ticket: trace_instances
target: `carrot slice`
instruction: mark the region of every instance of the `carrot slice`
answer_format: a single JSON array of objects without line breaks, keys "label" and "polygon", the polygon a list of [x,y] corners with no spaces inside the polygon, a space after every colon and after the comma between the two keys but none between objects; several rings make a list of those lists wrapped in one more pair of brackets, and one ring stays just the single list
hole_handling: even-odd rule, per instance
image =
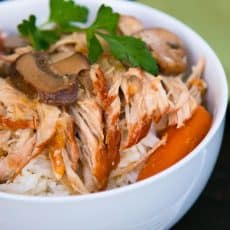
[{"label": "carrot slice", "polygon": [[193,115],[191,119],[185,122],[185,124],[182,128],[178,129],[174,126],[170,127],[166,130],[167,140],[166,144],[160,147],[152,154],[143,167],[140,173],[139,172],[138,180],[141,180],[147,178],[156,174],[171,166],[191,152],[201,141],[205,137],[211,126],[212,118],[208,111],[202,106],[198,106]]}]

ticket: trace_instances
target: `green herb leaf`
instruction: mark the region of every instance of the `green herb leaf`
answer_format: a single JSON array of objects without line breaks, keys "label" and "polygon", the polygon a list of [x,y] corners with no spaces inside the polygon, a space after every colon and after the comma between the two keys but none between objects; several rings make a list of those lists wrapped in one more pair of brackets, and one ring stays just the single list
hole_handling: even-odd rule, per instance
[{"label": "green herb leaf", "polygon": [[64,25],[68,25],[72,23],[73,22],[80,22],[84,23],[87,21],[88,17],[88,8],[84,6],[77,5],[73,0],[50,0],[50,12],[49,21],[52,22],[53,22],[60,26]]},{"label": "green herb leaf", "polygon": [[59,34],[63,34],[63,33],[67,34],[72,33],[78,31],[82,31],[82,29],[78,27],[77,26],[70,23],[64,23],[62,24],[56,25],[56,32],[57,30]]},{"label": "green herb leaf", "polygon": [[88,44],[89,55],[88,56],[91,63],[95,63],[101,55],[103,53],[103,49],[100,43],[95,35],[93,34]]},{"label": "green herb leaf", "polygon": [[118,13],[114,13],[111,7],[110,7],[103,5],[102,5],[98,11],[96,19],[89,29],[94,31],[97,30],[104,30],[112,34],[115,34],[117,29],[117,26],[119,21],[119,17],[120,17]]},{"label": "green herb leaf", "polygon": [[28,20],[23,20],[21,24],[18,25],[18,29],[21,35],[28,38],[32,45],[36,50],[44,50],[48,48],[49,46],[57,41],[59,37],[56,33],[55,31],[44,30],[40,30],[36,25],[36,18],[34,15],[30,15]]},{"label": "green herb leaf", "polygon": [[45,50],[49,48],[49,46],[57,41],[62,33],[71,33],[80,29],[71,23],[78,22],[86,22],[88,17],[88,8],[76,4],[71,0],[50,0],[50,11],[49,22],[54,23],[53,30],[48,30],[42,29],[36,26],[36,17],[33,15],[30,16],[28,20],[23,20],[21,24],[18,25],[18,29],[21,35],[27,38],[31,43],[33,47],[37,50]]},{"label": "green herb leaf", "polygon": [[102,5],[98,11],[96,18],[94,22],[90,27],[86,29],[87,33],[87,39],[89,55],[89,58],[92,64],[98,60],[103,51],[102,47],[98,40],[96,36],[100,36],[105,39],[109,46],[113,55],[118,59],[129,64],[130,65],[136,67],[140,67],[144,69],[144,70],[153,74],[158,74],[158,67],[156,62],[147,48],[144,42],[139,39],[133,37],[125,36],[120,36],[116,35],[119,19],[119,14],[114,12],[111,7],[109,7]]},{"label": "green herb leaf", "polygon": [[144,42],[139,39],[133,37],[127,36],[123,36],[111,35],[99,33],[99,35],[103,37],[108,43],[110,47],[111,51],[112,54],[118,59],[124,62],[128,63],[132,66],[136,67],[140,66],[141,67],[146,71],[152,74],[156,75],[158,72],[158,67],[156,61],[152,56],[152,55],[146,46]]},{"label": "green herb leaf", "polygon": [[87,43],[89,54],[89,58],[92,63],[96,62],[103,52],[102,46],[97,36],[100,36],[107,41],[113,55],[118,59],[129,64],[129,65],[142,68],[146,71],[154,74],[158,74],[158,67],[156,61],[152,56],[150,52],[147,48],[144,42],[139,39],[133,37],[116,35],[117,28],[119,20],[119,14],[114,12],[111,7],[103,5],[99,9],[95,20],[90,27],[83,29],[77,27],[72,23],[79,22],[86,22],[88,17],[88,8],[86,7],[75,4],[73,0],[50,0],[50,11],[49,22],[55,23],[52,30],[43,30],[36,26],[36,17],[32,14],[28,20],[23,20],[21,24],[18,25],[18,29],[21,35],[27,38],[36,50],[44,50],[49,48],[49,46],[57,41],[62,33],[70,33],[77,30],[86,31],[87,37]]},{"label": "green herb leaf", "polygon": [[89,58],[92,64],[93,63],[97,61],[97,60],[103,52],[103,49],[95,34],[96,34],[97,31],[103,31],[107,32],[111,34],[115,34],[116,32],[119,19],[119,15],[118,13],[114,13],[111,7],[108,7],[104,5],[102,5],[98,11],[96,18],[92,25],[86,29],[87,35],[87,42],[88,46]]}]

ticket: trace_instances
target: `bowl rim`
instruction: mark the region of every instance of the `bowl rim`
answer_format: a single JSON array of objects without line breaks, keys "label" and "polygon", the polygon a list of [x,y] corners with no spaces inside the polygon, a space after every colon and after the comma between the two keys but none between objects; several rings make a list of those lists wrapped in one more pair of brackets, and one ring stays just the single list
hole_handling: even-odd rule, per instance
[{"label": "bowl rim", "polygon": [[[0,199],[4,199],[34,203],[59,203],[78,202],[82,202],[97,199],[101,199],[118,195],[122,193],[126,193],[139,188],[147,186],[165,177],[177,169],[182,167],[198,154],[207,144],[212,138],[215,134],[221,125],[224,120],[227,108],[228,98],[228,93],[227,80],[225,72],[221,63],[215,52],[203,38],[197,33],[187,25],[182,22],[176,18],[162,11],[152,7],[136,2],[131,2],[125,1],[126,6],[133,6],[135,5],[143,9],[150,11],[150,10],[167,18],[168,20],[173,21],[180,26],[186,28],[195,37],[201,42],[204,47],[210,51],[215,59],[216,65],[219,70],[221,74],[219,83],[221,84],[222,88],[220,105],[218,107],[217,117],[205,138],[201,142],[198,146],[186,156],[182,159],[170,167],[155,175],[146,179],[124,187],[116,188],[111,190],[88,194],[68,196],[56,196],[52,197],[48,196],[35,196],[15,194],[8,193],[0,191]],[[93,1],[101,4],[104,3],[108,5],[118,4],[118,3],[122,4],[125,2],[121,0],[88,0],[88,4]],[[33,3],[29,0],[22,0],[16,3],[15,1],[5,2],[1,3],[0,8],[6,5]]]}]

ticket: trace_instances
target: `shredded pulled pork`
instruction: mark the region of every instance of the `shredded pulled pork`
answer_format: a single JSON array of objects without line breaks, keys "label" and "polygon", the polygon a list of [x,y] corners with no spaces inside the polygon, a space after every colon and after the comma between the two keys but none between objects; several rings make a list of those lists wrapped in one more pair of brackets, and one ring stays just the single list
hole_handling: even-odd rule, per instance
[{"label": "shredded pulled pork", "polygon": [[[154,76],[138,68],[129,68],[106,53],[99,61],[88,69],[81,71],[76,79],[77,91],[77,101],[64,107],[45,104],[28,97],[16,89],[5,79],[0,78],[0,183],[10,183],[33,158],[42,154],[49,160],[54,176],[58,182],[63,182],[75,194],[81,194],[99,191],[108,188],[112,188],[135,182],[136,175],[148,157],[160,146],[166,142],[167,138],[158,133],[170,125],[181,127],[187,119],[191,118],[196,107],[203,102],[203,98],[207,87],[205,81],[201,79],[205,61],[201,58],[186,81],[180,76]],[[56,63],[72,55],[76,52],[87,53],[85,33],[74,33],[70,36],[65,36],[50,48],[49,52],[53,53],[52,62]],[[141,24],[130,17],[122,16],[120,23],[120,32],[124,34],[134,33],[138,28],[142,28]],[[1,56],[1,59],[10,62],[14,61],[19,56],[32,50],[29,46],[17,50],[15,54],[8,56]],[[125,24],[134,23],[127,31]]]},{"label": "shredded pulled pork", "polygon": [[16,130],[16,129],[25,128],[36,128],[37,124],[37,115],[35,111],[36,104],[29,100],[25,95],[14,88],[5,80],[0,78],[0,126],[3,127]]},{"label": "shredded pulled pork", "polygon": [[[145,28],[141,20],[133,16],[119,14],[102,5],[95,20],[90,27],[74,30],[74,32],[63,31],[62,25],[48,25],[39,32],[44,33],[51,26],[57,34],[47,33],[43,39],[35,33],[33,39],[28,35],[26,40],[16,35],[18,43],[12,42],[12,37],[8,36],[0,38],[0,160],[0,191],[17,191],[18,185],[22,194],[54,194],[54,190],[68,194],[83,194],[96,192],[121,186],[136,182],[138,176],[149,158],[161,146],[170,142],[170,137],[165,134],[168,128],[178,129],[185,125],[199,105],[203,103],[207,87],[206,83],[202,78],[206,61],[202,57],[191,71],[190,75],[186,77],[189,70],[188,53],[184,42],[174,33],[164,28],[156,27]],[[26,20],[18,27],[20,34],[25,36]],[[102,21],[102,17],[113,18],[113,22],[110,26]]]},{"label": "shredded pulled pork", "polygon": [[204,58],[200,58],[197,65],[192,68],[192,73],[188,78],[186,83],[190,93],[196,100],[198,104],[202,104],[206,90],[207,90],[207,86],[206,82],[202,79],[201,80],[205,65],[205,61]]}]

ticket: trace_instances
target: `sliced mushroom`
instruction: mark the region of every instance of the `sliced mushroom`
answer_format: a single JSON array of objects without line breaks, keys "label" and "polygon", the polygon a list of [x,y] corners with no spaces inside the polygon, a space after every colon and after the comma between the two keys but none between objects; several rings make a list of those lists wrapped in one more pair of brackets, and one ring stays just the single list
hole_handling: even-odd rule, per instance
[{"label": "sliced mushroom", "polygon": [[64,36],[53,45],[50,47],[49,51],[54,52],[52,51],[61,50],[74,50],[75,52],[79,52],[85,54],[87,53],[87,44],[86,33],[84,32],[75,32],[71,34]]},{"label": "sliced mushroom", "polygon": [[26,46],[24,47],[20,47],[15,49],[13,54],[0,54],[0,60],[6,62],[10,63],[14,63],[18,57],[19,58],[21,55],[32,52],[33,48],[30,46]]},{"label": "sliced mushroom", "polygon": [[69,74],[67,75],[77,74],[81,71],[84,70],[89,69],[89,63],[85,56],[79,53],[75,53],[75,54],[65,58],[57,62],[51,64],[50,66],[53,71],[58,73],[59,74],[64,75]]},{"label": "sliced mushroom", "polygon": [[131,35],[139,31],[144,29],[144,27],[141,21],[140,21],[136,18],[132,16],[122,15],[120,15],[120,17],[118,27],[121,34],[127,35]]},{"label": "sliced mushroom", "polygon": [[5,77],[9,76],[10,70],[10,64],[0,60],[0,76],[1,78],[5,78]]},{"label": "sliced mushroom", "polygon": [[27,45],[28,44],[25,39],[24,39],[21,37],[17,35],[9,35],[6,37],[5,38],[3,42],[3,47],[4,53],[10,54],[14,52],[15,49],[19,47],[23,47]]},{"label": "sliced mushroom", "polygon": [[40,101],[41,101],[48,104],[63,105],[71,104],[77,100],[77,87],[75,83],[71,85],[62,90],[58,90],[57,92],[49,93],[51,92],[38,91],[38,93]]},{"label": "sliced mushroom", "polygon": [[71,50],[63,50],[65,51],[52,52],[50,56],[50,61],[52,64],[63,60],[64,59],[65,59],[71,56],[76,53],[75,51]]},{"label": "sliced mushroom", "polygon": [[50,63],[50,59],[48,55],[44,53],[28,53],[21,56],[16,60],[15,64],[16,75],[12,73],[12,78],[16,78],[14,82],[18,80],[20,84],[23,91],[29,91],[29,85],[38,95],[40,100],[46,103],[63,105],[72,103],[76,100],[77,96],[76,82],[76,78],[80,71],[84,70],[89,68],[89,64],[86,58],[82,55],[78,53],[64,59],[55,63]]},{"label": "sliced mushroom", "polygon": [[135,36],[141,39],[145,42],[152,52],[152,54],[156,59],[160,67],[161,72],[166,75],[177,75],[182,73],[185,72],[187,65],[187,58],[186,51],[184,45],[182,41],[178,36],[171,32],[165,29],[161,28],[153,28],[151,29],[145,29],[141,31],[136,33]]}]

